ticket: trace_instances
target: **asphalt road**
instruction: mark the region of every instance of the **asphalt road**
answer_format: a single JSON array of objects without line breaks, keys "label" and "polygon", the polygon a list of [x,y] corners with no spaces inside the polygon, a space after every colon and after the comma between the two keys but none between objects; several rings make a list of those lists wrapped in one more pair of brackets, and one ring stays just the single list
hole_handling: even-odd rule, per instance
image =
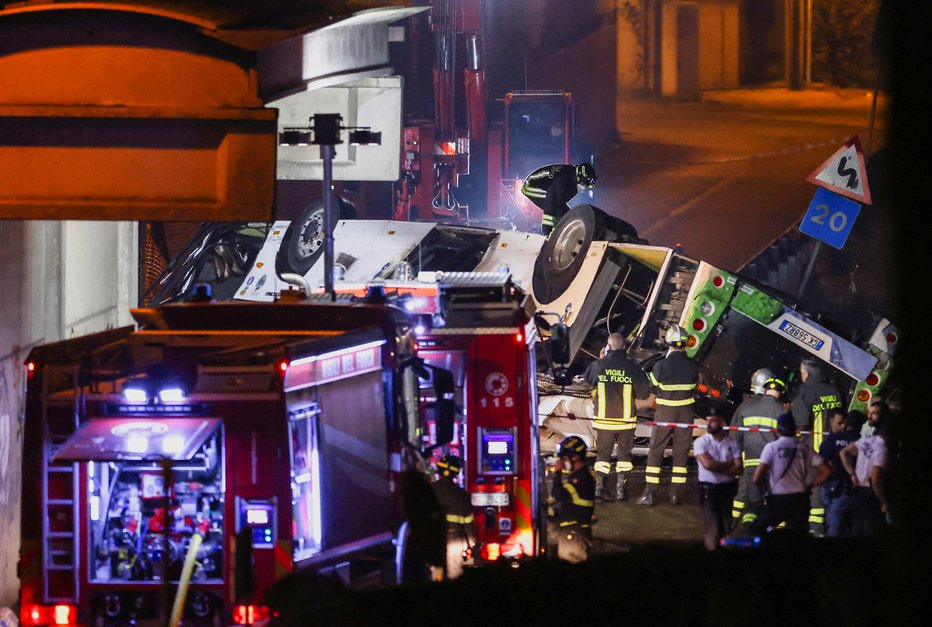
[{"label": "asphalt road", "polygon": [[[864,90],[812,90],[796,92],[780,88],[708,92],[700,102],[675,102],[641,99],[621,99],[616,107],[620,140],[599,150],[595,158],[599,176],[596,206],[633,224],[644,238],[657,245],[683,244],[687,255],[736,271],[777,237],[796,225],[805,213],[816,188],[804,179],[850,137],[858,133],[866,151],[872,99]],[[872,152],[884,145],[886,101],[881,97],[875,118]]]}]

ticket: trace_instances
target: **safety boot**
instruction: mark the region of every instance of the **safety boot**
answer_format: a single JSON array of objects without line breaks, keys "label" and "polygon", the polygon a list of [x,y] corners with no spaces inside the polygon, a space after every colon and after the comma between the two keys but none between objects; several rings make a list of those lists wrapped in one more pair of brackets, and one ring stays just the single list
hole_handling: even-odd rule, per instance
[{"label": "safety boot", "polygon": [[682,500],[679,494],[679,491],[677,487],[673,486],[670,491],[670,498],[669,500],[672,505],[677,506],[682,504]]},{"label": "safety boot", "polygon": [[640,505],[650,506],[654,505],[654,497],[655,487],[651,485],[648,485],[641,496],[637,501],[637,504]]},{"label": "safety boot", "polygon": [[616,501],[628,501],[627,484],[628,480],[626,474],[622,473],[617,474],[616,493]]},{"label": "safety boot", "polygon": [[604,492],[604,481],[607,476],[603,473],[595,473],[595,500],[603,500],[605,495]]}]

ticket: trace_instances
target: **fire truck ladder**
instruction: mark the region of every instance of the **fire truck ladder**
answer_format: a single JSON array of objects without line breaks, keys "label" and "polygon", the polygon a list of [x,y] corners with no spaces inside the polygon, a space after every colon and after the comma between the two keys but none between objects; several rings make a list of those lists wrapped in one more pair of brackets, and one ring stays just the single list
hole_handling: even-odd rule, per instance
[{"label": "fire truck ladder", "polygon": [[[41,493],[43,516],[42,528],[43,572],[45,601],[51,603],[77,603],[79,589],[79,579],[77,554],[80,548],[78,533],[80,526],[76,496],[78,492],[78,463],[51,463],[52,457],[78,427],[78,412],[74,411],[71,419],[65,420],[58,419],[50,420],[46,383],[50,377],[43,376],[42,429],[45,435],[43,443]],[[50,595],[50,584],[54,581],[56,596]],[[67,374],[76,379],[76,373],[69,367]],[[60,593],[70,588],[70,593],[66,597]],[[70,573],[71,586],[66,585]]]}]

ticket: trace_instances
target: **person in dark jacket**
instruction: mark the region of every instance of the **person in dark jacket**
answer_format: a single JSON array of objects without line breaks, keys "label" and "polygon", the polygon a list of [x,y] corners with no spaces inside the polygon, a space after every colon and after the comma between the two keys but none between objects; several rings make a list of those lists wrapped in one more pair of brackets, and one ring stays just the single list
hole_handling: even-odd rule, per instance
[{"label": "person in dark jacket", "polygon": [[465,566],[472,564],[470,551],[475,542],[474,528],[473,524],[474,516],[470,497],[466,490],[455,483],[463,467],[462,459],[454,455],[443,455],[436,464],[438,479],[432,485],[434,493],[447,521],[447,556],[446,579],[453,579],[461,575]]},{"label": "person in dark jacket", "polygon": [[[668,355],[655,364],[649,376],[650,382],[655,391],[657,408],[655,412],[655,421],[660,422],[692,424],[694,416],[694,396],[698,381],[698,363],[686,354],[685,350],[688,334],[681,326],[673,325],[666,331],[665,340],[670,349]],[[666,445],[672,439],[673,464],[671,481],[670,502],[676,506],[682,503],[682,492],[687,480],[687,464],[689,449],[692,439],[691,428],[654,426],[650,441],[647,461],[645,491],[637,501],[638,505],[653,505],[655,492],[660,483],[660,467]]]},{"label": "person in dark jacket", "polygon": [[[800,373],[802,381],[791,404],[791,412],[801,431],[812,431],[811,435],[803,435],[800,439],[818,453],[828,427],[830,412],[836,409],[842,409],[845,405],[845,398],[829,380],[819,361],[813,358],[804,358],[800,365]],[[825,511],[819,491],[812,491],[810,498],[809,525],[812,535],[823,536]]]},{"label": "person in dark jacket", "polygon": [[[752,391],[757,393],[743,402],[736,410],[732,417],[732,426],[747,429],[757,429],[753,431],[735,431],[733,437],[742,449],[743,473],[739,480],[738,491],[733,503],[732,515],[735,523],[740,523],[746,526],[753,524],[756,519],[761,499],[761,495],[753,481],[753,475],[760,462],[760,456],[763,449],[768,443],[776,440],[777,417],[786,412],[786,407],[780,398],[785,389],[785,382],[775,377],[768,369],[760,369],[752,377]],[[764,381],[755,381],[762,377]]]},{"label": "person in dark jacket", "polygon": [[853,486],[850,476],[839,457],[840,451],[859,439],[859,431],[865,419],[863,412],[852,410],[846,413],[840,408],[832,411],[830,422],[832,433],[827,436],[820,447],[819,454],[833,468],[830,477],[820,488],[822,501],[826,509],[826,536],[837,537],[850,534],[851,519],[850,510],[850,500]]},{"label": "person in dark jacket", "polygon": [[595,494],[597,498],[610,498],[606,492],[605,484],[612,469],[610,461],[613,448],[617,442],[616,481],[615,499],[627,500],[627,475],[633,469],[632,454],[636,421],[635,399],[646,399],[650,393],[650,386],[647,377],[641,368],[626,356],[624,336],[614,332],[609,337],[603,350],[604,356],[590,364],[584,375],[585,380],[596,388],[596,408],[593,426],[596,431]]},{"label": "person in dark jacket", "polygon": [[[559,527],[558,545],[558,558],[574,563],[585,561],[588,557],[591,544],[591,526],[594,507],[595,489],[594,478],[586,462],[586,454],[587,448],[585,442],[577,436],[569,436],[561,442],[557,451],[559,458],[553,468],[554,472],[551,495],[554,500],[553,508]],[[570,471],[564,482],[563,473],[564,468]]]},{"label": "person in dark jacket", "polygon": [[526,178],[521,189],[522,193],[543,211],[542,225],[544,234],[548,235],[557,223],[569,210],[568,202],[576,196],[580,188],[593,188],[597,179],[595,169],[591,163],[583,163],[576,166],[569,164],[551,164],[537,169]]}]

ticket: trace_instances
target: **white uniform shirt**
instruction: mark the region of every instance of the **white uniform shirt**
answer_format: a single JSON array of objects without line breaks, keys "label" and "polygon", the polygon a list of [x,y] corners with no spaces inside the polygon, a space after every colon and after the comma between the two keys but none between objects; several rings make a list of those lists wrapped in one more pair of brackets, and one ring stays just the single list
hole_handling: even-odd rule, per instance
[{"label": "white uniform shirt", "polygon": [[874,467],[884,467],[887,462],[887,449],[882,436],[876,435],[867,437],[863,437],[858,440],[856,444],[858,452],[856,460],[855,474],[860,485],[865,486],[869,486]]},{"label": "white uniform shirt", "polygon": [[806,489],[806,478],[810,466],[819,466],[822,462],[822,458],[813,452],[811,448],[802,443],[795,436],[781,436],[778,440],[768,443],[764,448],[761,455],[761,464],[768,465],[769,483],[772,494],[778,495],[804,493]]},{"label": "white uniform shirt", "polygon": [[[714,460],[720,462],[737,460],[741,458],[741,451],[736,440],[726,437],[718,441],[711,433],[707,433],[695,440],[693,444],[694,454],[697,458],[701,454],[706,454]],[[715,483],[725,483],[736,480],[732,476],[707,470],[699,461],[698,466],[698,478],[700,482]]]}]

